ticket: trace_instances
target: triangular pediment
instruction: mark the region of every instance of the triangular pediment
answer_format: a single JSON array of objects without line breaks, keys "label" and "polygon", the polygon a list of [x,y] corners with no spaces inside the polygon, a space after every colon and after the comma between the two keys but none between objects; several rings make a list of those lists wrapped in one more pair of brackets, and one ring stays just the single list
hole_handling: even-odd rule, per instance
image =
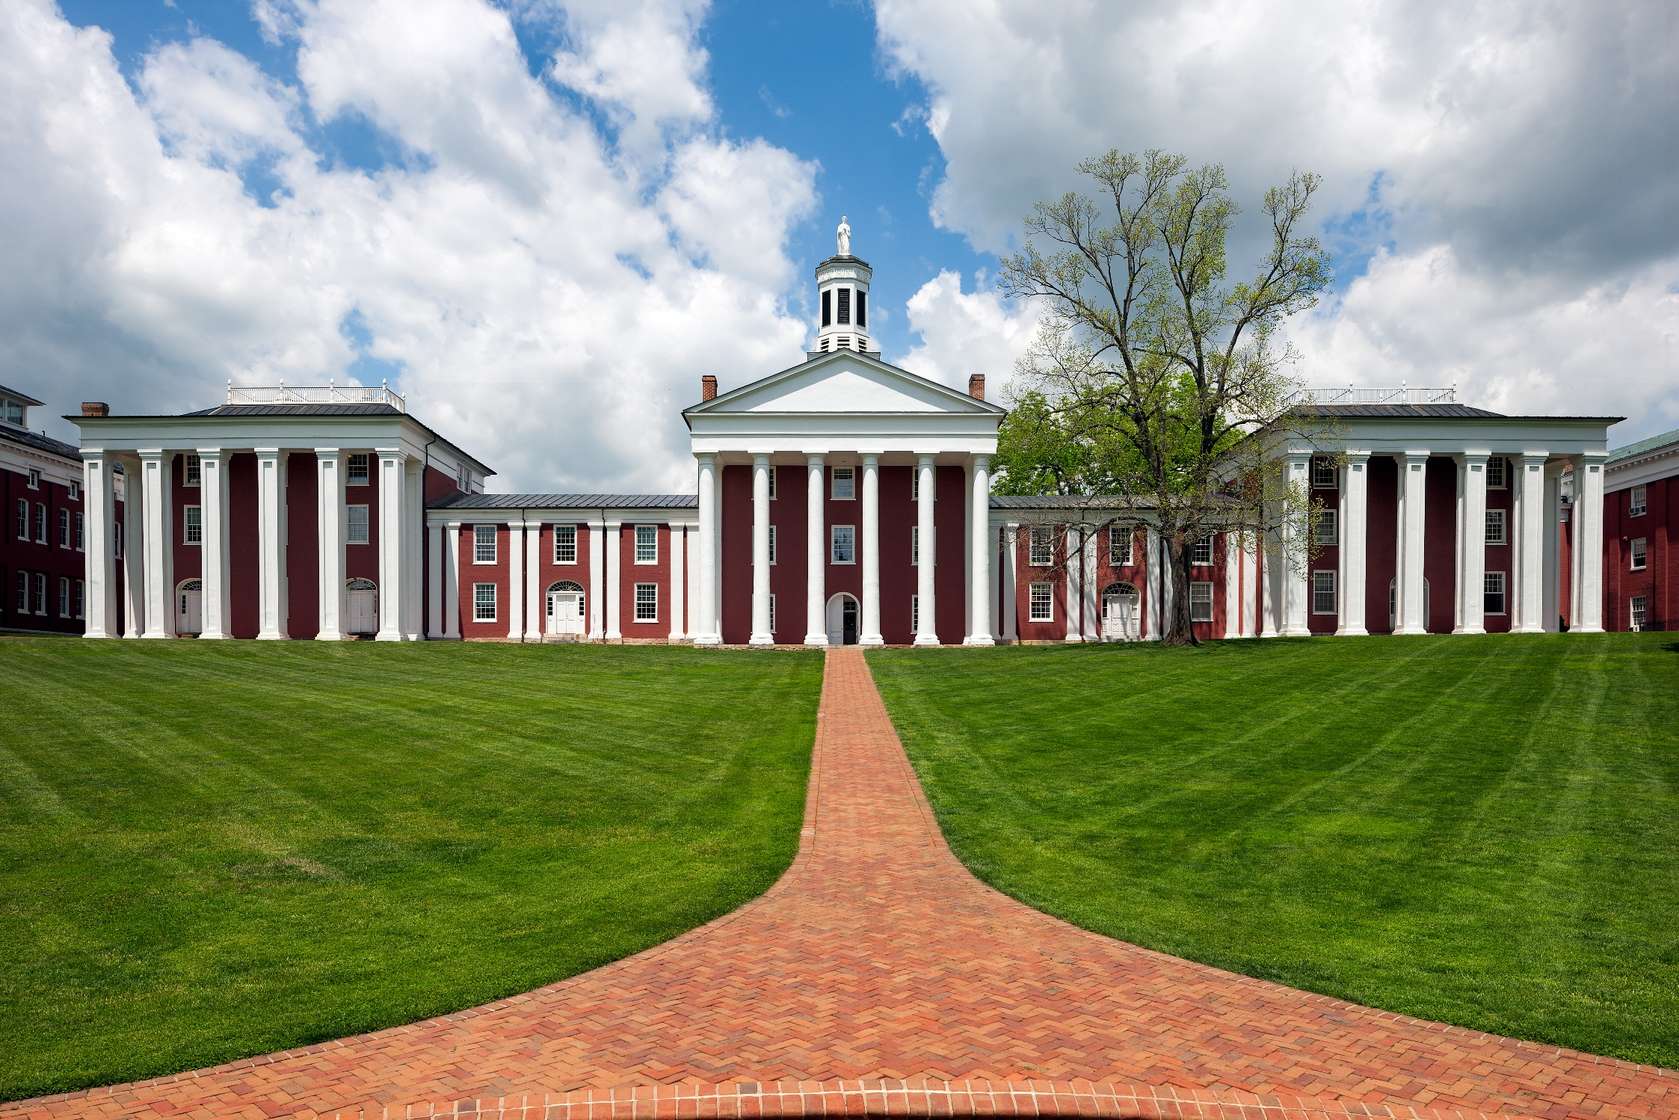
[{"label": "triangular pediment", "polygon": [[688,415],[747,414],[852,414],[861,413],[982,415],[999,414],[1004,410],[938,383],[856,351],[838,351],[816,356],[796,366],[751,383],[686,410]]}]

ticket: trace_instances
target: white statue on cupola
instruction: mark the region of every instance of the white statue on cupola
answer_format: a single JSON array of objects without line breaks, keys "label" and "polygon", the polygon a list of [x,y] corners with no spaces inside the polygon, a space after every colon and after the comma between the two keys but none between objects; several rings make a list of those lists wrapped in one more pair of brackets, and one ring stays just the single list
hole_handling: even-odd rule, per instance
[{"label": "white statue on cupola", "polygon": [[836,230],[837,252],[839,256],[850,256],[851,228],[848,223],[846,216],[842,214],[841,220]]}]

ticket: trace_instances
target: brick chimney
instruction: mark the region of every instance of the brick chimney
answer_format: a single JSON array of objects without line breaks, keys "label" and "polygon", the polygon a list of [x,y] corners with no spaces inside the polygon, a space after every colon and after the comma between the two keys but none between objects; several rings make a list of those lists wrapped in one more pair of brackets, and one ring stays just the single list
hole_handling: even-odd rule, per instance
[{"label": "brick chimney", "polygon": [[975,399],[983,401],[985,397],[985,374],[971,374],[968,383],[968,394]]},{"label": "brick chimney", "polygon": [[710,401],[716,398],[718,389],[718,381],[716,375],[706,374],[701,377],[701,398],[702,402]]},{"label": "brick chimney", "polygon": [[104,402],[83,401],[81,405],[81,415],[85,417],[105,417],[109,415],[109,405]]}]

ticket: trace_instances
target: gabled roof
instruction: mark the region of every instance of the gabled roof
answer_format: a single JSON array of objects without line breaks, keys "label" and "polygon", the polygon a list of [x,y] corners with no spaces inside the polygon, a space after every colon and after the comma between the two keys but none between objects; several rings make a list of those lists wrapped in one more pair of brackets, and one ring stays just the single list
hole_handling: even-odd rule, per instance
[{"label": "gabled roof", "polygon": [[42,406],[43,402],[27,394],[0,384],[0,395],[30,406]]},{"label": "gabled roof", "polygon": [[1619,448],[1612,449],[1606,461],[1608,467],[1663,448],[1669,445],[1679,446],[1679,429],[1673,429]]},{"label": "gabled roof", "polygon": [[427,504],[431,509],[592,509],[611,508],[684,509],[697,508],[697,495],[689,494],[476,494],[454,493]]},{"label": "gabled roof", "polygon": [[972,397],[968,394],[886,362],[870,353],[853,350],[842,349],[816,355],[797,364],[719,395],[712,400],[693,405],[683,410],[685,420],[694,415],[733,411],[729,406],[748,396],[759,393],[776,385],[816,371],[825,366],[855,362],[897,380],[922,393],[930,392],[948,404],[951,412],[958,412],[1002,415],[1007,411],[998,406]]}]

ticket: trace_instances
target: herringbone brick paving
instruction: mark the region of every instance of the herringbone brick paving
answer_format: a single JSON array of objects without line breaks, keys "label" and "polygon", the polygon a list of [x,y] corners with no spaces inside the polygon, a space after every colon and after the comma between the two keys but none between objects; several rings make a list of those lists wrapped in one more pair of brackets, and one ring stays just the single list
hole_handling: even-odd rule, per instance
[{"label": "herringbone brick paving", "polygon": [[1397,1016],[1204,967],[1079,930],[1016,903],[976,881],[946,848],[859,650],[829,651],[800,853],[790,871],[758,901],[671,942],[593,972],[487,1006],[391,1030],[165,1079],[2,1106],[0,1116],[253,1117],[355,1113],[590,1120],[614,1116],[1078,1114],[1177,1117],[1513,1116],[1679,1117],[1679,1074]]}]

